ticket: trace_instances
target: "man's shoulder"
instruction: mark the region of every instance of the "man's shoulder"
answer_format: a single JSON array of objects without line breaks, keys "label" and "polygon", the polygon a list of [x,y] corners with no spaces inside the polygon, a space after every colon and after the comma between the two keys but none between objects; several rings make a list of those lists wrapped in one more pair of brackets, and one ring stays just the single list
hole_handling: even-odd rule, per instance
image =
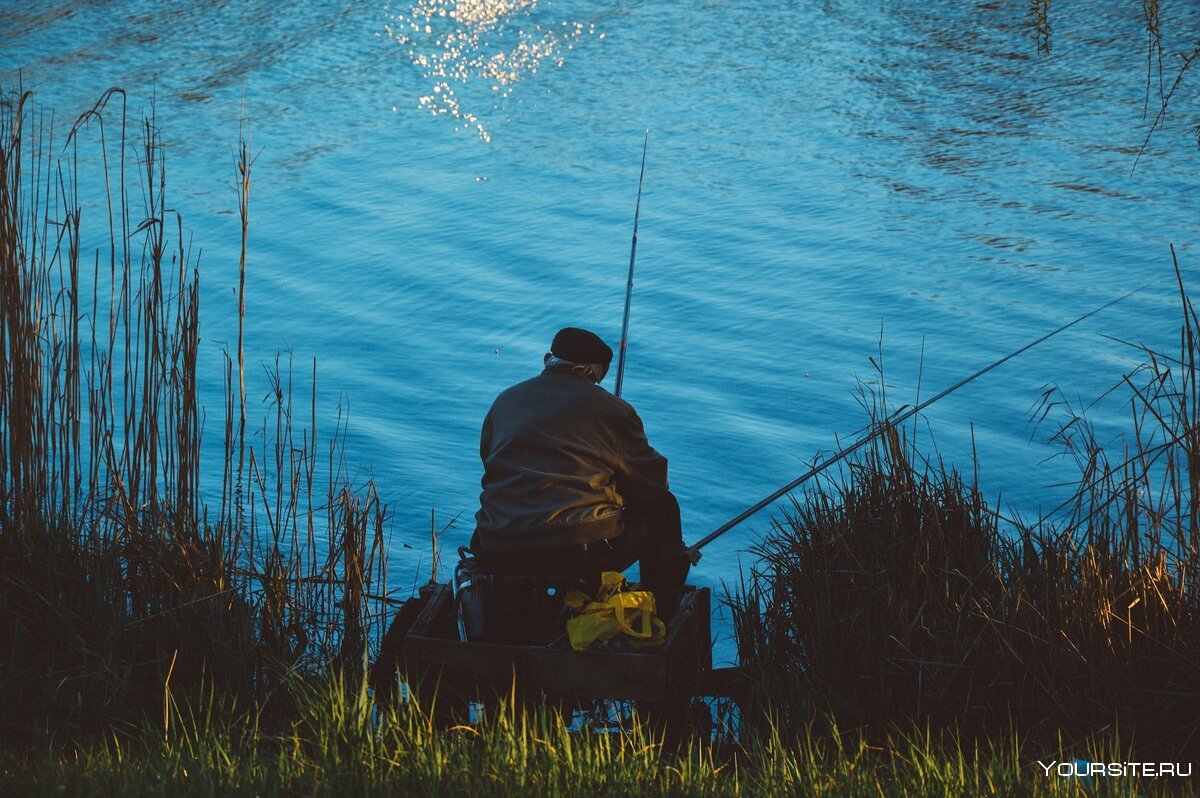
[{"label": "man's shoulder", "polygon": [[511,386],[500,393],[494,404],[522,403],[532,401],[536,401],[538,397],[553,394],[587,406],[597,412],[611,413],[621,416],[636,416],[636,412],[628,402],[614,395],[599,385],[579,376],[554,372],[544,372]]},{"label": "man's shoulder", "polygon": [[538,381],[540,374],[512,385],[500,392],[497,399],[510,395],[519,394],[538,389]]}]

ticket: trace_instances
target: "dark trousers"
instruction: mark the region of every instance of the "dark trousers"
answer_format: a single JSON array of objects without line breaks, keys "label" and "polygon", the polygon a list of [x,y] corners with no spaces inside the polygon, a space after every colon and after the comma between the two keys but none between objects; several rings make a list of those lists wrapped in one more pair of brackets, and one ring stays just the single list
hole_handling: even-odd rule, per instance
[{"label": "dark trousers", "polygon": [[501,553],[484,551],[476,532],[469,547],[482,566],[497,574],[544,576],[576,576],[589,581],[597,580],[601,571],[623,571],[640,560],[641,586],[657,595],[660,611],[669,615],[682,592],[690,565],[682,539],[679,504],[670,492],[653,501],[627,508],[622,513],[622,532],[614,538],[593,544],[562,547],[535,552]]}]

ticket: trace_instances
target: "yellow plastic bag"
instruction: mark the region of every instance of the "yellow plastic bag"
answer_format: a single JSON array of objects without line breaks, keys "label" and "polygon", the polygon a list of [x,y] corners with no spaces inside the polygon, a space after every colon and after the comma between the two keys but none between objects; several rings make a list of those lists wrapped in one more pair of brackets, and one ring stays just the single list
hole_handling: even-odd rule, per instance
[{"label": "yellow plastic bag", "polygon": [[630,591],[624,577],[618,572],[602,572],[598,594],[594,598],[581,591],[570,591],[564,598],[564,604],[577,614],[567,622],[567,632],[573,650],[587,650],[596,641],[605,642],[622,635],[632,647],[643,648],[661,646],[665,641],[666,626],[655,614],[655,598],[649,591]]}]

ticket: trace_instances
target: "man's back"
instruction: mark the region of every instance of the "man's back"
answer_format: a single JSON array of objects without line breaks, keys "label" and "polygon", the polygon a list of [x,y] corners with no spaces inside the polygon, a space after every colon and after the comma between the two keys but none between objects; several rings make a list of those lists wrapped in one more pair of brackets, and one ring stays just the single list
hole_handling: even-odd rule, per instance
[{"label": "man's back", "polygon": [[564,328],[555,335],[542,374],[506,390],[496,399],[484,422],[480,441],[484,468],[480,508],[470,550],[484,570],[509,576],[571,576],[595,581],[603,571],[623,571],[638,561],[642,586],[655,594],[661,617],[669,619],[681,595],[691,559],[682,541],[679,505],[667,486],[667,460],[649,445],[639,417],[629,404],[599,387],[611,363],[612,351],[595,333],[577,328]]},{"label": "man's back", "polygon": [[494,551],[520,552],[599,542],[620,533],[620,508],[630,500],[639,501],[667,493],[667,461],[648,444],[640,420],[631,406],[569,368],[550,366],[540,375],[501,392],[485,419],[481,436],[481,454],[485,468],[477,524],[483,544]]}]

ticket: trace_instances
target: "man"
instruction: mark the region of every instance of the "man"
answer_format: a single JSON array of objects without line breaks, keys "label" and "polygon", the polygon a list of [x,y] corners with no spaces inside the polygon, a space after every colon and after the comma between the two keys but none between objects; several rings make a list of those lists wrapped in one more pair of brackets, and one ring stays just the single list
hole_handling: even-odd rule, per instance
[{"label": "man", "polygon": [[668,485],[666,459],[649,445],[640,419],[630,404],[599,387],[612,360],[612,350],[593,332],[568,326],[555,334],[542,374],[505,390],[494,402],[483,423],[480,447],[484,470],[476,530],[470,548],[483,566],[502,574],[597,576],[603,570],[621,571],[640,560],[642,586],[655,594],[659,614],[667,619],[675,612],[691,562],[682,541],[679,506]]}]

